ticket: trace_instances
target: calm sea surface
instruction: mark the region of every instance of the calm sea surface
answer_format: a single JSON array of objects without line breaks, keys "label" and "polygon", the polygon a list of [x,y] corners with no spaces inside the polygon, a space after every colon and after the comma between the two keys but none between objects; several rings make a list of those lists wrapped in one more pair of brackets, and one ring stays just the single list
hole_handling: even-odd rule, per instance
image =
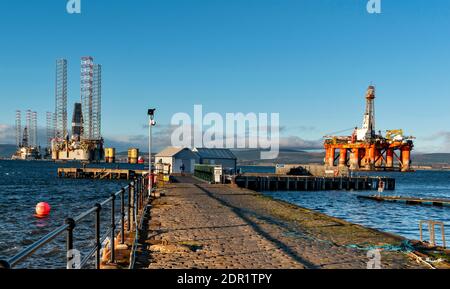
[{"label": "calm sea surface", "polygon": [[[375,191],[361,191],[355,192],[343,191],[293,192],[265,192],[266,195],[317,211],[355,223],[404,236],[411,239],[419,239],[419,220],[433,220],[445,222],[446,228],[446,239],[450,240],[450,207],[413,206],[399,203],[379,202],[368,200],[358,199],[357,195],[374,195]],[[450,199],[450,171],[419,171],[412,173],[381,173],[371,174],[379,176],[386,175],[396,178],[396,191],[386,191],[383,195],[402,196],[409,196],[425,198],[445,198]]]},{"label": "calm sea surface", "polygon": [[[127,185],[126,181],[111,181],[59,179],[56,173],[59,166],[75,167],[80,165],[76,163],[70,164],[57,164],[50,162],[0,161],[0,260],[11,257],[22,249],[36,241],[43,236],[63,224],[65,218],[74,217],[92,207],[97,203],[109,198],[110,194],[119,191],[121,187]],[[63,268],[65,255],[65,233],[50,245],[45,246],[32,258],[23,263],[18,267],[37,268]],[[77,225],[75,231],[75,248],[83,252],[87,252],[93,243],[94,233],[94,215],[83,222]],[[34,216],[35,205],[41,201],[50,203],[52,208],[51,215],[44,219],[39,219]],[[110,208],[106,207],[102,219],[106,222],[110,217],[109,212]],[[121,167],[140,168],[139,166],[133,166],[121,165]],[[101,229],[105,232],[106,228]]]}]

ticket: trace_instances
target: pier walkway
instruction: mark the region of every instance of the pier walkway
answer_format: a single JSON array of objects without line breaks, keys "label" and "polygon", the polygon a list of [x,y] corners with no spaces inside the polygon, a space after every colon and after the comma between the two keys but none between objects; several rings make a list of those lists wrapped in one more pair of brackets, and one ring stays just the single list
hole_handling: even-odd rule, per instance
[{"label": "pier walkway", "polygon": [[[181,182],[167,186],[162,197],[153,201],[149,218],[146,222],[145,231],[140,241],[135,267],[152,269],[167,268],[183,269],[187,268],[236,269],[269,269],[286,268],[290,269],[333,268],[367,268],[367,250],[355,249],[355,245],[361,248],[379,245],[399,246],[403,240],[398,237],[352,224],[292,205],[265,197],[253,191],[225,185],[209,185],[186,177],[177,179]],[[426,268],[403,252],[382,251],[381,268]]]}]

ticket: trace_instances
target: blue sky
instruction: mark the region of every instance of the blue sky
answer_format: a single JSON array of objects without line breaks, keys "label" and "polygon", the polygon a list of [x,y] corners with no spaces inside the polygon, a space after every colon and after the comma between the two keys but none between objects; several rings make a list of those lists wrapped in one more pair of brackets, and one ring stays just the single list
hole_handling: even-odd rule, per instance
[{"label": "blue sky", "polygon": [[[427,152],[450,152],[449,108],[450,104],[450,2],[445,0],[382,0],[382,15],[373,15],[366,12],[366,0],[282,0],[82,0],[82,15],[66,14],[66,0],[0,0],[0,129],[5,130],[14,124],[15,110],[31,108],[39,112],[39,124],[45,127],[45,112],[54,110],[55,59],[63,57],[69,61],[69,117],[74,103],[80,99],[79,78],[79,57],[91,54],[103,67],[103,133],[106,138],[117,141],[143,140],[145,135],[146,107],[158,107],[157,121],[162,125],[168,124],[172,115],[177,112],[193,113],[193,104],[203,104],[205,112],[279,112],[284,136],[296,140],[301,148],[301,140],[316,141],[326,134],[360,125],[364,108],[364,91],[371,82],[377,86],[376,114],[379,130],[402,128],[409,134],[416,136],[417,150]],[[11,142],[10,134],[0,132],[0,143]]]}]

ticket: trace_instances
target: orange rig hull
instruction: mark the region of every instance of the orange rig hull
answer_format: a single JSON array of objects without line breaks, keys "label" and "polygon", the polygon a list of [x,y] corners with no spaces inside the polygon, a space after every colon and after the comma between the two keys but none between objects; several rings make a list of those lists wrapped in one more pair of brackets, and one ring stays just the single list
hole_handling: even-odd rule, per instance
[{"label": "orange rig hull", "polygon": [[325,162],[325,166],[329,168],[339,168],[339,170],[348,169],[358,171],[399,171],[406,172],[411,171],[411,152],[413,148],[413,141],[399,142],[394,142],[376,141],[372,143],[359,142],[351,143],[338,143],[332,140],[327,140],[324,145],[326,151]]}]

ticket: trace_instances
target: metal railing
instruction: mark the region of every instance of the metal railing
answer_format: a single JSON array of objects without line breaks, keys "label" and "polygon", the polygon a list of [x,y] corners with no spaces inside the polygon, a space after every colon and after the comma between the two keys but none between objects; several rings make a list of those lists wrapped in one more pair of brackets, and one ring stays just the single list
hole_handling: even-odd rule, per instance
[{"label": "metal railing", "polygon": [[447,248],[446,244],[445,231],[445,225],[444,223],[440,221],[428,220],[422,220],[419,222],[420,240],[422,242],[424,242],[423,229],[424,224],[428,224],[428,230],[430,235],[430,239],[429,242],[432,246],[436,246],[437,245],[436,238],[436,227],[440,228],[441,232],[442,247],[445,249]]},{"label": "metal railing", "polygon": [[[67,218],[63,225],[54,230],[20,252],[11,258],[6,260],[0,260],[0,269],[11,269],[30,257],[41,248],[66,232],[67,269],[83,268],[94,255],[95,257],[95,268],[100,270],[101,262],[101,251],[103,242],[109,237],[110,251],[110,255],[109,262],[113,265],[116,261],[115,253],[116,225],[116,200],[120,197],[120,243],[125,245],[125,232],[138,234],[139,227],[137,218],[139,214],[146,206],[148,199],[148,178],[146,174],[136,178],[128,185],[124,187],[119,191],[112,194],[109,198],[74,218]],[[77,224],[86,219],[95,214],[95,244],[79,263],[74,262],[74,256],[73,252],[74,246],[74,232]],[[111,218],[105,233],[101,236],[101,215],[104,210],[105,206],[110,204]],[[127,194],[127,199],[124,195]]]}]

